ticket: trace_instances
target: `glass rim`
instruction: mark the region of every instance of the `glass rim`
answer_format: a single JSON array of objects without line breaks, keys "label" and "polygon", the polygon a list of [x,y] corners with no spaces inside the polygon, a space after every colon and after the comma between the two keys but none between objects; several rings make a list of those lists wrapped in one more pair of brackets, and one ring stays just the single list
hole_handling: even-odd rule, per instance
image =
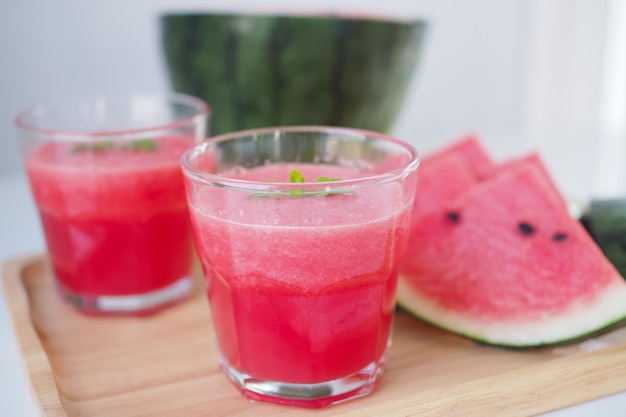
[{"label": "glass rim", "polygon": [[[78,140],[90,137],[98,138],[103,137],[134,135],[157,131],[172,129],[195,124],[210,116],[211,108],[209,104],[200,98],[185,94],[170,92],[165,93],[122,93],[75,96],[42,102],[30,105],[21,110],[14,118],[14,126],[20,130],[44,136],[51,136],[71,140]],[[67,103],[91,102],[100,99],[109,100],[119,98],[130,100],[137,98],[143,98],[181,104],[196,108],[197,111],[195,115],[176,120],[172,122],[145,127],[130,129],[121,129],[90,131],[84,130],[52,129],[38,126],[24,121],[29,115],[46,108]]]},{"label": "glass rim", "polygon": [[[379,132],[356,128],[327,126],[281,126],[243,130],[224,134],[212,137],[184,151],[180,159],[182,169],[185,177],[210,185],[242,191],[254,192],[264,190],[283,190],[299,189],[308,190],[331,189],[368,186],[385,183],[407,175],[414,171],[416,171],[421,161],[419,153],[415,147],[408,143],[389,135]],[[292,183],[285,181],[267,181],[240,179],[232,178],[210,173],[196,167],[192,164],[192,159],[223,142],[256,134],[299,132],[316,132],[335,133],[354,138],[371,138],[390,143],[404,149],[409,157],[408,161],[399,166],[380,173],[342,180],[298,183]]]}]

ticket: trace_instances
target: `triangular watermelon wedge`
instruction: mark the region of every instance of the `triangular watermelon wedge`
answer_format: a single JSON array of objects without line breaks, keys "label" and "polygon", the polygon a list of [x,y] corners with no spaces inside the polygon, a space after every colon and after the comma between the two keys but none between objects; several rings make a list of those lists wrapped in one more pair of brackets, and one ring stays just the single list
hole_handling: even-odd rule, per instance
[{"label": "triangular watermelon wedge", "polygon": [[412,216],[413,227],[421,218],[430,213],[441,209],[443,205],[467,191],[495,170],[496,166],[480,141],[476,136],[467,135],[423,157],[420,165],[418,185],[419,191],[416,195]]},{"label": "triangular watermelon wedge", "polygon": [[541,171],[532,163],[518,164],[493,176],[477,185],[439,211],[426,216],[412,232],[408,252],[403,261],[398,292],[398,304],[426,321],[453,332],[491,344],[518,347],[547,345],[575,339],[601,329],[626,317],[626,283],[600,250],[582,226],[570,216],[560,197]]},{"label": "triangular watermelon wedge", "polygon": [[466,135],[430,153],[423,158],[422,167],[429,165],[431,160],[432,161],[448,155],[456,155],[463,159],[472,172],[479,181],[490,176],[496,166],[489,154],[485,149],[480,139],[474,135]]},{"label": "triangular watermelon wedge", "polygon": [[460,155],[454,154],[446,154],[439,157],[424,161],[420,168],[418,183],[418,192],[416,193],[415,202],[412,214],[412,223],[415,224],[422,218],[430,213],[441,210],[444,205],[467,191],[479,182],[472,170],[465,160]]},{"label": "triangular watermelon wedge", "polygon": [[[509,159],[496,165],[491,175],[497,175],[498,173],[516,169],[521,166],[527,165],[531,165],[535,166],[544,179],[547,184],[552,190],[554,194],[561,196],[561,193],[553,180],[551,175],[545,163],[539,153],[535,151],[523,155]],[[563,198],[563,202],[565,205],[565,201]]]}]

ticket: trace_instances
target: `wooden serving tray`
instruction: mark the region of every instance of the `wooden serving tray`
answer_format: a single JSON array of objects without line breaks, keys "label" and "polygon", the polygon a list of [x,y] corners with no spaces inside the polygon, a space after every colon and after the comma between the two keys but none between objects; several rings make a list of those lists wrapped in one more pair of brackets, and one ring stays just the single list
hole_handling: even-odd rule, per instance
[{"label": "wooden serving tray", "polygon": [[14,325],[15,333],[37,406],[42,416],[53,417],[255,416],[502,416],[529,416],[626,390],[626,329],[622,328],[584,342],[560,347],[529,350],[509,350],[482,346],[428,326],[403,313],[397,314],[387,370],[375,391],[368,396],[318,410],[310,410],[247,401],[219,371],[210,313],[199,276],[192,298],[156,315],[143,318],[100,318],[81,315],[57,298],[45,255],[37,255],[9,260],[2,269],[6,300]]}]

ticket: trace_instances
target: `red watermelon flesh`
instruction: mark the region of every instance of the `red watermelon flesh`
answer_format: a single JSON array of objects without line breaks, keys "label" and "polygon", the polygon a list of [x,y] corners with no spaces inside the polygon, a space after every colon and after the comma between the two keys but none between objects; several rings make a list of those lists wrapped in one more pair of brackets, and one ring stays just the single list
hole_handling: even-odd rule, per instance
[{"label": "red watermelon flesh", "polygon": [[452,200],[468,190],[478,183],[478,180],[467,163],[464,158],[457,154],[451,153],[427,160],[422,163],[420,167],[418,191],[415,198],[415,203],[412,215],[412,222],[414,225],[423,217],[431,212],[438,211],[448,202]]},{"label": "red watermelon flesh", "polygon": [[496,166],[478,138],[473,135],[468,135],[459,139],[436,151],[429,154],[423,158],[422,167],[428,165],[430,161],[446,155],[455,154],[463,158],[474,174],[480,180],[487,178],[493,171]]},{"label": "red watermelon flesh", "polygon": [[398,303],[417,316],[442,328],[491,344],[510,346],[537,346],[570,340],[593,332],[626,317],[626,284],[580,224],[571,218],[561,200],[542,172],[532,163],[514,165],[472,188],[441,210],[424,217],[412,233],[408,252],[403,262],[398,292]]},{"label": "red watermelon flesh", "polygon": [[534,165],[545,180],[554,193],[560,196],[561,195],[560,191],[554,182],[551,175],[548,170],[546,165],[538,152],[531,152],[519,157],[511,158],[497,165],[491,175],[496,175],[501,172],[516,169],[514,167],[529,164]]},{"label": "red watermelon flesh", "polygon": [[477,137],[473,136],[466,136],[436,151],[425,156],[420,163],[419,181],[412,218],[413,227],[424,216],[434,211],[439,210],[447,203],[471,188],[494,171],[496,166]]}]

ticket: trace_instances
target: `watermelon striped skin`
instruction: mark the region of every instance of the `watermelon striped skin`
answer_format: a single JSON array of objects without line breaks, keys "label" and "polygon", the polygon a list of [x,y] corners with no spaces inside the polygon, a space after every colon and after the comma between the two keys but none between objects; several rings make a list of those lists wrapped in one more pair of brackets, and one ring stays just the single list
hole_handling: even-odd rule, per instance
[{"label": "watermelon striped skin", "polygon": [[606,198],[604,199],[596,199],[591,201],[588,210],[583,219],[585,225],[592,236],[607,257],[616,267],[621,274],[626,277],[626,200],[622,198]]},{"label": "watermelon striped skin", "polygon": [[518,163],[475,186],[441,210],[425,217],[411,234],[408,252],[401,267],[398,291],[398,304],[418,317],[439,327],[486,343],[504,346],[531,347],[561,343],[596,332],[624,319],[626,315],[626,283],[580,224],[570,216],[561,198],[539,168],[531,161],[525,164]]},{"label": "watermelon striped skin", "polygon": [[165,14],[160,19],[164,57],[173,89],[205,99],[212,106],[211,135],[251,128],[284,125],[328,125],[354,127],[384,132],[389,130],[404,101],[408,87],[418,63],[427,25],[422,21],[383,21],[329,17],[216,14]]}]

